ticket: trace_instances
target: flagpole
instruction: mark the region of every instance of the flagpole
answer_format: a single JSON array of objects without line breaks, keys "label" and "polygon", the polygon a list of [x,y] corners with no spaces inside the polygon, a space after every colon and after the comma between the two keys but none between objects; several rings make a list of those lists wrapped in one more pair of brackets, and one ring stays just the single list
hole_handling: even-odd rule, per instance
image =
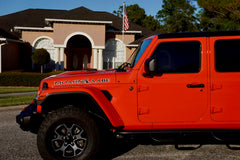
[{"label": "flagpole", "polygon": [[123,10],[122,23],[122,40],[125,45],[124,40],[124,28],[125,24],[124,20],[125,12],[125,1],[123,1]]}]

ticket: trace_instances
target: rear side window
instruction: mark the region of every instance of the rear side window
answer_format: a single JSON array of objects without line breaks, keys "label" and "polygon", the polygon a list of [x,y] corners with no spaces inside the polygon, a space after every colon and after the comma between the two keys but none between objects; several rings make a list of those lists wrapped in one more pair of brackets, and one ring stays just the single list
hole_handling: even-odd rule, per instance
[{"label": "rear side window", "polygon": [[240,39],[233,39],[231,40],[219,40],[215,42],[215,67],[218,72],[240,72]]},{"label": "rear side window", "polygon": [[168,42],[160,43],[154,52],[154,53],[152,57],[157,59],[158,72],[161,73],[196,73],[200,71],[201,65],[201,43],[197,41],[186,41],[182,42]]}]

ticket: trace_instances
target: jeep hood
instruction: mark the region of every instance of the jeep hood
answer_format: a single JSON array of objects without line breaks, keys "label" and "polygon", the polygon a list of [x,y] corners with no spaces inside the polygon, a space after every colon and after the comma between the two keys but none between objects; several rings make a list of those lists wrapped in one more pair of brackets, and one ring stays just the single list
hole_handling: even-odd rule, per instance
[{"label": "jeep hood", "polygon": [[41,82],[41,89],[44,83],[47,83],[49,89],[50,88],[54,88],[73,87],[83,85],[96,85],[107,84],[111,84],[115,83],[116,79],[116,71],[114,70],[110,70],[112,71],[77,71],[65,72],[61,74],[57,75],[51,76],[45,79]]}]

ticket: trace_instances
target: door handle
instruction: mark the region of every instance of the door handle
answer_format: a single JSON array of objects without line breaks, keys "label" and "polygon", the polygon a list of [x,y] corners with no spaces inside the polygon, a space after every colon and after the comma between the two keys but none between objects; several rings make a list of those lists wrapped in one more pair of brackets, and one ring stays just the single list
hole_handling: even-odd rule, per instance
[{"label": "door handle", "polygon": [[206,86],[203,84],[187,84],[187,88],[204,88]]}]

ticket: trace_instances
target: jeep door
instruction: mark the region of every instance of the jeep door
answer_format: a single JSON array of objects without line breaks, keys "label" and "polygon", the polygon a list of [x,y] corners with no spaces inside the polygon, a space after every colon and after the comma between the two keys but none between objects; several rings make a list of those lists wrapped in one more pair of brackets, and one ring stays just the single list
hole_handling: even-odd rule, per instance
[{"label": "jeep door", "polygon": [[240,36],[229,36],[227,37],[212,37],[210,40],[210,47],[211,53],[210,57],[211,69],[211,118],[216,121],[229,122],[240,121],[240,99],[239,101],[240,95]]},{"label": "jeep door", "polygon": [[159,39],[153,50],[152,54],[146,58],[157,59],[157,70],[150,75],[145,75],[144,65],[143,63],[138,75],[138,116],[140,121],[144,122],[163,123],[192,122],[199,121],[203,115],[207,112],[208,77],[207,62],[208,61],[206,43],[207,38],[203,37],[199,37],[197,38],[171,38],[166,40],[162,39]]}]

